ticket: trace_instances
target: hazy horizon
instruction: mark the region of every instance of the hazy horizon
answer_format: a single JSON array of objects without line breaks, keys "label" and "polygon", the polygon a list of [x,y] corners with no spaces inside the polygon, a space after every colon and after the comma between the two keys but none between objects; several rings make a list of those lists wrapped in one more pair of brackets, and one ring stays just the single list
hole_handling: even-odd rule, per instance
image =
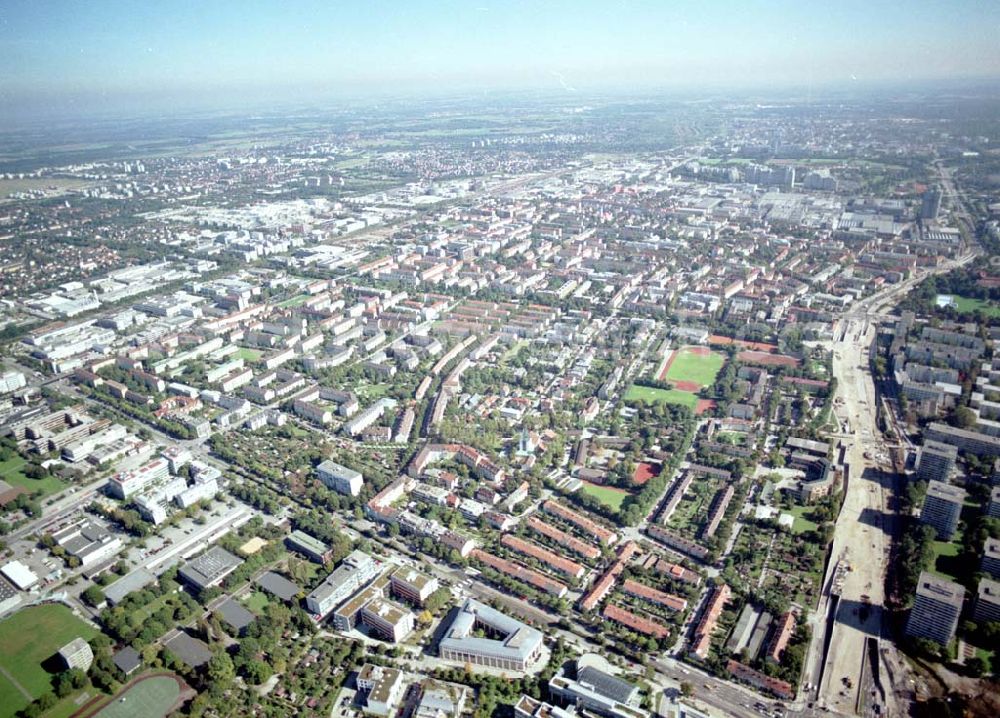
[{"label": "hazy horizon", "polygon": [[708,94],[729,89],[772,92],[798,88],[803,91],[1000,79],[1000,4],[969,1],[948,3],[848,2],[832,5],[807,2],[680,2],[551,2],[539,8],[527,2],[476,3],[390,2],[362,4],[243,2],[145,4],[116,2],[36,4],[17,0],[0,9],[0,60],[8,70],[0,80],[5,119],[73,114],[195,111],[285,103],[318,103],[363,98],[527,91],[546,94],[657,90]]}]

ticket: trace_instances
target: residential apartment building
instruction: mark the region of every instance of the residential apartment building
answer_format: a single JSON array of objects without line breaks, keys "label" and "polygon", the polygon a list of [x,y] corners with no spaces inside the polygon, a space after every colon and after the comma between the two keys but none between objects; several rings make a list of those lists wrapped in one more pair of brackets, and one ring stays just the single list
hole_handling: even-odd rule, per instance
[{"label": "residential apartment building", "polygon": [[1000,582],[984,578],[979,583],[976,603],[972,619],[981,625],[990,622],[1000,622]]},{"label": "residential apartment building", "polygon": [[906,634],[912,637],[928,639],[947,646],[954,636],[964,599],[965,589],[961,585],[935,576],[925,570],[920,576],[913,605],[906,627]]},{"label": "residential apartment building", "polygon": [[992,489],[989,501],[986,508],[986,513],[988,517],[1000,519],[1000,485]]},{"label": "residential apartment building", "polygon": [[957,448],[952,445],[928,439],[919,450],[916,474],[918,480],[946,482],[957,459]]},{"label": "residential apartment building", "polygon": [[949,540],[954,534],[957,528],[962,506],[967,493],[962,489],[940,481],[931,481],[928,485],[920,516],[921,522],[932,526],[936,529],[940,540]]},{"label": "residential apartment building", "polygon": [[981,562],[981,569],[995,579],[1000,579],[1000,539],[987,538],[984,545],[984,553]]}]

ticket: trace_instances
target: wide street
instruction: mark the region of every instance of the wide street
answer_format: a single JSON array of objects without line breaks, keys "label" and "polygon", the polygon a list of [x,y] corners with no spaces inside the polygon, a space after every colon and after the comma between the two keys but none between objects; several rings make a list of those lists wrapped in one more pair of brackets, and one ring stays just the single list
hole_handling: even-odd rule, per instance
[{"label": "wide street", "polygon": [[[851,715],[858,711],[866,636],[880,638],[883,634],[882,608],[884,600],[884,585],[893,534],[888,481],[882,469],[888,470],[888,453],[877,424],[877,398],[869,367],[869,353],[875,338],[877,321],[929,274],[944,273],[972,261],[977,252],[970,252],[929,272],[920,272],[911,278],[856,303],[834,326],[833,368],[839,384],[834,409],[839,426],[848,428],[839,437],[845,449],[844,460],[849,467],[842,508],[838,517],[819,604],[811,620],[813,638],[806,659],[802,680],[811,687],[803,697],[836,712]],[[885,707],[892,716],[895,705]],[[886,700],[893,701],[891,689]],[[826,646],[828,630],[831,638]]]}]

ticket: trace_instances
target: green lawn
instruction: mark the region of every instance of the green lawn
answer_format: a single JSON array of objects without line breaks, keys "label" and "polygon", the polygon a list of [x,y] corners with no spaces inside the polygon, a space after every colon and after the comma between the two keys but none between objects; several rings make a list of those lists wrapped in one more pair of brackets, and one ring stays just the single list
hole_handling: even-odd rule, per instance
[{"label": "green lawn", "polygon": [[307,582],[311,584],[319,574],[323,567],[310,561],[306,561],[303,570]]},{"label": "green lawn", "polygon": [[715,380],[725,361],[725,357],[713,352],[706,356],[693,353],[686,348],[681,348],[674,359],[666,376],[666,381],[687,381],[695,383],[703,387],[710,386]]},{"label": "green lawn", "polygon": [[53,475],[42,479],[33,479],[26,476],[21,471],[27,462],[20,456],[16,454],[10,458],[0,463],[0,478],[13,486],[23,487],[30,492],[41,491],[43,496],[59,492],[69,485]]},{"label": "green lawn", "polygon": [[387,395],[391,385],[387,383],[381,383],[377,384],[371,384],[360,387],[356,387],[356,392],[359,398],[368,401],[374,401],[382,398]]},{"label": "green lawn", "polygon": [[64,698],[59,700],[55,706],[43,714],[43,718],[69,718],[81,710],[82,706],[95,698],[105,699],[109,697],[107,694],[92,686],[88,686],[80,691],[72,693]]},{"label": "green lawn", "polygon": [[165,593],[144,606],[138,607],[129,617],[129,622],[133,627],[138,628],[154,614],[168,604],[175,606],[179,604],[179,598],[173,593],[180,586],[175,582],[168,582],[169,590]]},{"label": "green lawn", "polygon": [[245,607],[253,613],[257,615],[262,615],[269,602],[267,595],[261,591],[253,591],[244,601]]},{"label": "green lawn", "polygon": [[993,671],[993,660],[994,652],[984,648],[976,647],[976,656],[982,659],[985,663],[987,668],[985,673],[990,675]]},{"label": "green lawn", "polygon": [[260,358],[263,352],[250,348],[240,347],[237,356],[243,359],[245,362],[252,363],[257,362]]},{"label": "green lawn", "polygon": [[285,427],[293,437],[302,437],[309,436],[311,432],[310,431],[299,426],[292,422],[285,423]]},{"label": "green lawn", "polygon": [[957,311],[965,313],[972,313],[978,310],[982,310],[984,314],[989,317],[1000,317],[1000,307],[995,303],[979,299],[953,295],[953,306]]},{"label": "green lawn", "polygon": [[[73,615],[69,608],[61,604],[46,604],[22,609],[0,623],[0,665],[27,691],[35,698],[50,690],[52,675],[41,666],[65,644],[78,637],[88,640],[96,634],[96,630]],[[0,715],[12,715],[30,702],[5,678],[0,683],[0,698],[3,702]]]},{"label": "green lawn", "polygon": [[299,307],[309,299],[310,295],[306,294],[301,294],[278,303],[277,307],[284,308]]},{"label": "green lawn", "polygon": [[793,533],[798,534],[816,530],[819,525],[803,516],[811,510],[811,507],[805,506],[795,506],[786,512],[790,514],[795,518],[792,528]]},{"label": "green lawn", "polygon": [[337,170],[343,170],[356,168],[365,165],[369,160],[367,156],[356,158],[343,160],[335,163],[334,168]]},{"label": "green lawn", "polygon": [[7,679],[2,675],[0,675],[0,705],[4,706],[0,711],[0,716],[14,716],[16,712],[28,704],[20,691]]},{"label": "green lawn", "polygon": [[953,541],[934,541],[933,547],[934,551],[930,569],[933,573],[956,582],[961,572],[961,567],[958,563],[957,557],[961,549],[961,537],[957,533]]},{"label": "green lawn", "polygon": [[179,685],[174,678],[166,676],[155,676],[135,683],[122,696],[117,696],[97,714],[97,718],[163,718],[178,699],[180,692]]},{"label": "green lawn", "polygon": [[138,628],[150,618],[155,613],[166,605],[170,598],[169,593],[156,598],[152,601],[144,606],[138,607],[129,617],[129,622],[134,628]]},{"label": "green lawn", "polygon": [[617,488],[602,486],[586,482],[582,482],[582,491],[596,498],[600,501],[616,511],[620,510],[623,501],[629,494],[628,492]]},{"label": "green lawn", "polygon": [[680,391],[675,389],[667,390],[635,385],[631,385],[623,398],[627,401],[636,401],[641,400],[650,403],[667,403],[685,405],[693,410],[697,404],[698,398],[695,393]]},{"label": "green lawn", "polygon": [[500,361],[501,364],[505,363],[511,360],[523,347],[528,346],[529,342],[526,340],[518,340],[501,356]]}]

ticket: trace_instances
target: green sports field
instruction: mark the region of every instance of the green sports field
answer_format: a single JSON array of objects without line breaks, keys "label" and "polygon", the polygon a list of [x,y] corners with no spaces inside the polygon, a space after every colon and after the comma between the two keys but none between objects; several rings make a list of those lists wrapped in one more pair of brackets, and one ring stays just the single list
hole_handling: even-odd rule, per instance
[{"label": "green sports field", "polygon": [[88,640],[96,634],[96,630],[73,615],[69,608],[61,604],[45,604],[21,609],[0,623],[0,691],[0,716],[13,715],[30,702],[25,696],[21,689],[30,694],[33,699],[50,690],[52,675],[41,665],[66,644],[78,636]]},{"label": "green sports field", "polygon": [[697,404],[698,398],[696,394],[675,389],[667,390],[635,385],[631,385],[623,398],[627,401],[644,401],[648,403],[664,403],[677,404],[689,407],[693,410]]},{"label": "green sports field", "polygon": [[725,357],[713,352],[706,355],[695,353],[689,348],[685,347],[679,350],[673,360],[666,375],[666,380],[676,382],[684,381],[693,383],[703,387],[710,386],[715,380],[725,361]]},{"label": "green sports field", "polygon": [[154,676],[136,682],[122,694],[117,696],[94,717],[97,718],[163,718],[178,699],[180,692],[180,688],[176,680],[169,676]]},{"label": "green sports field", "polygon": [[582,484],[582,491],[596,498],[600,501],[616,511],[619,511],[624,499],[630,494],[626,491],[612,487],[607,487],[583,481]]}]

